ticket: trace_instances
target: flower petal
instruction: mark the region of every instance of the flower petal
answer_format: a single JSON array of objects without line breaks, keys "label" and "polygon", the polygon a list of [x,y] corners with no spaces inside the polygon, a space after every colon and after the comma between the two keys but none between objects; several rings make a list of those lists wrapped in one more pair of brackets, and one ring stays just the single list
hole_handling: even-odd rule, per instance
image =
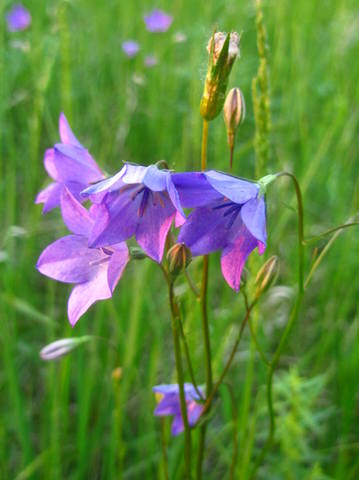
[{"label": "flower petal", "polygon": [[223,249],[221,257],[221,265],[222,273],[229,286],[236,291],[238,291],[240,287],[241,274],[245,263],[249,255],[257,246],[257,241],[246,228],[243,224],[242,227],[234,241],[225,248]]},{"label": "flower petal", "polygon": [[188,421],[190,426],[194,426],[197,422],[201,414],[204,406],[194,401],[190,401],[192,402],[187,402],[187,409]]},{"label": "flower petal", "polygon": [[167,235],[175,216],[176,211],[169,199],[161,192],[151,195],[160,195],[161,197],[160,201],[153,203],[149,199],[147,207],[142,217],[139,221],[136,232],[136,240],[148,256],[157,262],[161,262]]},{"label": "flower petal", "polygon": [[212,170],[204,173],[208,181],[212,186],[216,190],[229,199],[238,204],[244,203],[257,196],[260,187],[255,183],[240,179],[236,177]]},{"label": "flower petal", "polygon": [[88,236],[93,224],[93,222],[89,212],[79,203],[69,191],[68,189],[64,188],[61,197],[61,211],[64,223],[70,231],[76,234],[81,235]]},{"label": "flower petal", "polygon": [[173,182],[170,174],[169,173],[166,179],[166,188],[173,205],[183,218],[186,218],[184,213],[182,207],[180,200],[179,195],[175,186]]},{"label": "flower petal", "polygon": [[166,394],[163,399],[161,399],[159,403],[157,405],[154,411],[154,416],[158,416],[177,415],[180,410],[179,395],[175,393],[171,393],[173,394]]},{"label": "flower petal", "polygon": [[111,292],[113,292],[124,271],[125,268],[130,259],[129,254],[128,248],[125,242],[117,245],[115,250],[111,257],[108,267],[108,284]]},{"label": "flower petal", "polygon": [[192,208],[205,206],[223,197],[223,195],[216,191],[207,180],[203,173],[197,172],[185,172],[183,173],[176,173],[171,176],[172,181],[178,193],[181,206],[184,208]]},{"label": "flower petal", "polygon": [[162,191],[166,190],[167,186],[167,181],[171,174],[167,171],[158,169],[155,165],[151,165],[146,168],[142,183],[146,186],[153,191]]},{"label": "flower petal", "polygon": [[178,435],[184,431],[184,426],[181,413],[180,413],[176,415],[172,423],[171,429],[171,433],[173,436],[177,436]]},{"label": "flower petal", "polygon": [[64,113],[61,112],[59,119],[59,130],[60,136],[62,143],[76,146],[80,148],[84,148],[80,142],[78,140],[73,133],[65,116]]},{"label": "flower petal", "polygon": [[74,287],[69,298],[68,305],[68,315],[70,323],[73,327],[77,322],[78,320],[96,301],[110,298],[112,295],[111,291],[108,285],[107,276],[107,265],[103,264],[98,267],[95,274],[91,279],[91,280],[80,284]]},{"label": "flower petal", "polygon": [[101,250],[95,249],[89,249],[87,245],[87,237],[76,235],[68,235],[57,240],[48,246],[41,254],[37,263],[37,269],[43,274],[53,279],[67,283],[76,283],[88,281],[94,275],[100,261],[106,256]]},{"label": "flower petal", "polygon": [[112,192],[117,190],[123,187],[124,183],[122,178],[127,170],[125,165],[117,174],[113,176],[99,182],[87,188],[80,194],[85,197],[90,196],[94,196],[101,193]]},{"label": "flower petal", "polygon": [[44,189],[39,192],[35,200],[35,204],[44,203],[44,206],[42,211],[43,215],[60,204],[61,193],[64,188],[62,184],[56,183],[51,183]]},{"label": "flower petal", "polygon": [[53,178],[58,181],[65,183],[69,181],[79,181],[81,178],[81,182],[85,187],[92,182],[96,182],[104,178],[102,173],[96,163],[87,150],[73,145],[63,144],[55,144],[54,149],[55,153],[53,159],[53,163],[54,173]]},{"label": "flower petal", "polygon": [[255,198],[250,200],[244,204],[241,210],[241,216],[243,221],[247,228],[254,237],[260,242],[264,245],[266,245],[267,236],[266,229],[266,210],[265,201],[263,197],[259,198]]}]

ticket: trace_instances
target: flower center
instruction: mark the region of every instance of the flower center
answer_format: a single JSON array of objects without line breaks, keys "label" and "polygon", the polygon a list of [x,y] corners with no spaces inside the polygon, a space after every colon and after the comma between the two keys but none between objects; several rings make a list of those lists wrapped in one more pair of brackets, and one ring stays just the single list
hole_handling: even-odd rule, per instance
[{"label": "flower center", "polygon": [[238,216],[240,212],[242,205],[240,205],[234,202],[230,201],[225,201],[219,205],[217,205],[212,209],[215,210],[222,210],[223,212],[223,217],[229,217],[228,220],[226,227],[229,230]]}]

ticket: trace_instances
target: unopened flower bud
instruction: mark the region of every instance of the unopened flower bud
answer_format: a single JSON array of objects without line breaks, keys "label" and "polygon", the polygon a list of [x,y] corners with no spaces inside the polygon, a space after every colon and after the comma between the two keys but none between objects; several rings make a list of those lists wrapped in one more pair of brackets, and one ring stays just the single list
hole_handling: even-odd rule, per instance
[{"label": "unopened flower bud", "polygon": [[207,49],[209,53],[209,62],[203,95],[201,101],[200,110],[202,117],[208,121],[213,120],[219,114],[223,107],[228,80],[234,62],[239,53],[239,45],[240,37],[238,33],[234,32],[226,35],[221,32],[216,32],[211,38],[208,44]]},{"label": "unopened flower bud", "polygon": [[132,245],[129,249],[131,259],[137,260],[141,260],[147,258],[147,256],[143,250],[141,248],[137,247],[132,247]]},{"label": "unopened flower bud", "polygon": [[234,147],[235,136],[237,128],[244,119],[245,117],[245,103],[243,95],[239,88],[232,88],[229,92],[227,96],[225,101],[223,110],[225,125],[226,125],[228,142],[231,149],[235,148]]},{"label": "unopened flower bud", "polygon": [[256,284],[256,297],[258,297],[272,285],[277,277],[279,273],[279,265],[277,256],[273,256],[268,259],[260,269],[257,274],[255,282]]},{"label": "unopened flower bud", "polygon": [[55,341],[49,344],[43,348],[40,352],[40,356],[42,359],[47,361],[57,359],[63,357],[82,344],[89,341],[94,337],[90,336],[81,336],[83,337],[71,338],[66,338]]},{"label": "unopened flower bud", "polygon": [[178,243],[171,247],[167,254],[168,267],[171,274],[178,275],[181,271],[185,270],[190,263],[192,259],[192,255],[190,251],[187,246],[183,243]]}]

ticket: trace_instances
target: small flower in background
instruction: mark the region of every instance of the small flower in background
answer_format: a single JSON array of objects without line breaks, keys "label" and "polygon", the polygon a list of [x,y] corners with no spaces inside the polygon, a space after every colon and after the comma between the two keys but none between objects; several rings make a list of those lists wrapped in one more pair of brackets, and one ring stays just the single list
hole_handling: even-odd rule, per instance
[{"label": "small flower in background", "polygon": [[24,6],[20,4],[15,4],[6,16],[8,31],[12,32],[21,31],[26,29],[30,26],[31,22],[31,16],[28,10]]},{"label": "small flower in background", "polygon": [[[195,207],[182,227],[177,242],[182,242],[190,248],[192,255],[196,256],[208,254],[217,250],[222,250],[221,261],[222,274],[229,285],[235,290],[239,291],[242,269],[249,255],[257,246],[259,254],[263,253],[266,247],[266,209],[264,197],[260,193],[260,186],[255,183],[214,171],[203,172],[201,181],[198,173],[174,174],[173,179],[179,194],[182,207]],[[208,183],[207,189],[201,187],[201,194],[198,196],[198,188],[205,179]]]},{"label": "small flower in background", "polygon": [[140,74],[134,73],[132,76],[132,80],[134,84],[140,86],[144,86],[146,84],[146,80],[144,76]]},{"label": "small flower in background", "polygon": [[61,195],[61,210],[64,223],[73,234],[60,238],[44,249],[37,262],[37,269],[44,275],[62,282],[76,284],[70,295],[68,303],[68,315],[70,323],[73,327],[78,320],[89,308],[96,301],[110,298],[129,260],[129,254],[127,246],[124,242],[105,248],[88,248],[88,236],[92,227],[97,206],[93,206],[88,212],[73,196],[65,187]]},{"label": "small flower in background", "polygon": [[172,24],[173,17],[158,9],[154,9],[149,14],[144,16],[144,20],[146,25],[147,30],[151,32],[166,32]]},{"label": "small flower in background", "polygon": [[90,184],[105,178],[95,161],[74,135],[70,127],[64,114],[61,112],[59,120],[59,132],[62,143],[57,144],[52,148],[46,150],[44,157],[44,162],[45,168],[51,178],[55,181],[39,192],[35,200],[35,204],[44,203],[43,213],[46,213],[52,209],[60,205],[61,194],[66,187],[77,200],[82,200],[79,193]]},{"label": "small flower in background", "polygon": [[172,181],[171,173],[166,170],[160,170],[154,165],[147,167],[126,163],[122,170],[114,176],[87,188],[82,194],[90,198],[94,203],[98,203],[98,215],[89,238],[89,246],[94,247],[100,247],[115,244],[126,240],[135,235],[137,241],[147,255],[157,262],[162,260],[166,238],[173,221],[178,225],[182,224],[185,217],[180,203],[177,191]]},{"label": "small flower in background", "polygon": [[127,57],[132,58],[136,56],[140,49],[140,47],[138,43],[136,41],[132,40],[128,40],[122,43],[122,48]]},{"label": "small flower in background", "polygon": [[180,32],[176,32],[173,36],[172,38],[174,43],[183,43],[187,41],[187,37],[184,33]]},{"label": "small flower in background", "polygon": [[152,55],[149,55],[145,57],[144,63],[147,68],[150,68],[156,66],[158,64],[158,60],[156,56]]},{"label": "small flower in background", "polygon": [[[153,387],[153,391],[159,399],[158,403],[154,411],[154,416],[174,416],[171,431],[172,435],[175,436],[183,432],[184,428],[181,412],[179,392],[179,388],[178,384],[171,384],[167,385],[160,385]],[[197,422],[202,412],[203,406],[199,401],[203,399],[203,393],[201,388],[199,388],[202,398],[198,394],[192,384],[186,383],[184,385],[188,420],[189,425],[193,427]]]},{"label": "small flower in background", "polygon": [[83,337],[71,338],[66,338],[55,341],[42,348],[40,352],[40,356],[43,360],[48,361],[54,360],[62,357],[66,355],[79,346],[93,339],[93,336],[81,336]]}]

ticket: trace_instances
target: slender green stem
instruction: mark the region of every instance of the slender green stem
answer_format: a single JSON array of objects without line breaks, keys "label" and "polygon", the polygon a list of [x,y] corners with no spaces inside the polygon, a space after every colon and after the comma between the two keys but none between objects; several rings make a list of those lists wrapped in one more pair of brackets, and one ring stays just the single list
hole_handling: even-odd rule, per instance
[{"label": "slender green stem", "polygon": [[184,389],[184,377],[180,345],[179,336],[179,329],[180,316],[178,306],[175,300],[173,285],[173,281],[168,281],[168,288],[172,320],[172,328],[174,347],[176,364],[177,376],[179,387],[180,404],[182,417],[184,426],[185,448],[184,454],[185,460],[186,478],[191,480],[191,433],[187,413],[186,401]]},{"label": "slender green stem", "polygon": [[200,291],[199,289],[192,278],[187,269],[185,269],[185,276],[188,283],[193,293],[196,297],[198,300],[200,297]]},{"label": "slender green stem", "polygon": [[[213,380],[212,376],[211,353],[207,306],[208,277],[209,261],[208,255],[204,255],[203,260],[202,281],[200,294],[201,314],[203,335],[204,339],[205,358],[206,376],[206,396],[207,398],[212,390]],[[199,445],[198,449],[197,470],[196,474],[197,480],[202,479],[202,467],[204,455],[205,441],[207,426],[206,421],[201,427],[200,432]],[[204,171],[207,166],[207,155],[208,133],[208,122],[204,120],[203,125],[202,136],[201,159],[201,170]]]},{"label": "slender green stem", "polygon": [[296,301],[285,329],[282,335],[278,346],[275,352],[268,368],[267,381],[267,400],[270,422],[268,437],[258,458],[251,473],[250,478],[254,478],[257,470],[262,463],[266,455],[272,444],[275,431],[275,415],[273,403],[273,378],[274,372],[278,364],[282,353],[287,343],[290,334],[297,320],[303,297],[304,291],[304,237],[303,204],[301,192],[299,184],[296,178],[293,174],[286,172],[282,172],[277,176],[288,176],[292,181],[294,185],[296,194],[297,202],[298,230],[298,292]]},{"label": "slender green stem", "polygon": [[322,238],[338,231],[340,232],[345,229],[354,226],[359,225],[359,222],[351,222],[349,219],[348,223],[346,223],[330,229],[316,236],[311,237],[304,239],[304,244],[307,245],[318,240],[322,239]]},{"label": "slender green stem", "polygon": [[231,172],[233,167],[233,163],[234,147],[234,141],[232,146],[230,146],[230,160],[229,171]]}]

